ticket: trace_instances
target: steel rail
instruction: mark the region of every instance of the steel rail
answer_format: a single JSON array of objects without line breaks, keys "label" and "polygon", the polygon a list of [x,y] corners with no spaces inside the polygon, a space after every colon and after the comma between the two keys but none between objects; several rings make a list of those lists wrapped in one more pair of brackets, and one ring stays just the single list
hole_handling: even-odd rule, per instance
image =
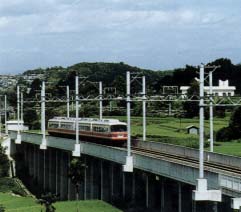
[{"label": "steel rail", "polygon": [[[149,156],[147,155],[155,156],[155,158],[159,158],[161,159],[165,157],[166,158],[170,159],[179,160],[181,163],[186,162],[191,163],[198,167],[198,159],[193,158],[185,156],[177,155],[172,154],[159,151],[155,150],[146,149],[137,147],[132,147],[134,153],[140,154],[139,153]],[[234,173],[241,176],[241,168],[233,167],[225,165],[224,164],[211,162],[206,161],[204,162],[205,168],[206,170],[210,170],[207,168],[209,168],[217,169],[219,173],[221,171],[232,173],[232,174]]]}]

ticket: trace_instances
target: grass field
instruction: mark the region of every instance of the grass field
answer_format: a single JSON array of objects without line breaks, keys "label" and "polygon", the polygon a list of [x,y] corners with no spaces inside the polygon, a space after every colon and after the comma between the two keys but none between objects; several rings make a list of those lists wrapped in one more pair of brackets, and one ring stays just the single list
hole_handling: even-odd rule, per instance
[{"label": "grass field", "polygon": [[[121,212],[121,211],[104,202],[96,200],[93,200],[89,201],[68,201],[58,202],[54,204],[54,208],[55,207],[57,212],[76,212],[77,208],[82,212]],[[0,205],[3,206],[6,212],[14,211],[17,212],[37,212],[44,211],[44,207],[37,203],[37,202],[34,198],[28,197],[13,196],[12,194],[8,193],[0,193]]]},{"label": "grass field", "polygon": [[[188,119],[184,118],[180,120],[176,118],[172,117],[158,118],[153,118],[147,117],[147,140],[152,141],[169,143],[179,145],[196,148],[200,147],[199,146],[199,135],[189,135],[187,132],[186,127],[192,125],[199,127],[199,118]],[[214,142],[214,152],[231,155],[241,156],[241,139],[229,142]],[[132,135],[135,136],[142,137],[142,117],[132,117],[131,124],[132,122]],[[228,126],[229,121],[230,117],[228,114],[225,118],[214,118],[214,134],[223,127]],[[209,152],[209,144],[208,140],[209,136],[209,120],[205,120],[205,150]],[[116,118],[126,122],[126,117],[118,116],[114,118]]]},{"label": "grass field", "polygon": [[[24,193],[20,187],[16,184],[13,178],[0,178],[0,206],[4,207],[5,211],[28,212],[36,212],[45,211],[43,206],[37,203],[37,200],[31,197],[26,197],[21,195]],[[94,201],[60,201],[55,203],[54,206],[56,207],[56,211],[59,212],[76,212],[78,207],[80,212],[121,212],[121,211],[104,202],[96,200]]]},{"label": "grass field", "polygon": [[78,203],[79,211],[84,212],[121,212],[120,210],[115,208],[108,204],[102,201],[96,200],[90,200],[88,201],[80,201],[76,202],[76,201],[63,202],[59,202],[55,204],[56,210],[58,212],[76,212],[77,205]]},{"label": "grass field", "polygon": [[[183,118],[180,120],[176,118],[172,117],[157,118],[147,117],[147,135],[152,135],[167,136],[172,137],[187,138],[191,136],[186,133],[186,127],[192,125],[199,126],[199,120],[200,119],[196,118],[191,119]],[[131,121],[132,131],[132,135],[138,135],[142,134],[142,117],[132,117]],[[229,119],[228,115],[227,117],[223,118],[215,118],[214,121],[214,131],[216,131],[221,128],[228,125]],[[205,120],[205,130],[208,135],[209,133],[209,120]],[[123,121],[126,121],[126,117],[120,116],[117,116],[108,118],[116,118]]]},{"label": "grass field", "polygon": [[214,147],[214,152],[216,152],[224,154],[237,156],[241,157],[241,140],[234,140],[236,141],[228,142],[216,142],[216,145]]},{"label": "grass field", "polygon": [[40,205],[36,203],[36,200],[30,197],[22,197],[14,196],[10,194],[6,193],[0,193],[0,205],[2,205],[4,207],[5,211],[41,211],[41,207]]},{"label": "grass field", "polygon": [[[147,117],[147,140],[176,144],[177,145],[182,145],[190,147],[198,148],[199,135],[191,135],[187,133],[186,127],[192,125],[199,127],[199,118],[188,119],[184,118],[180,120],[176,118],[172,117],[159,118],[155,118]],[[142,117],[132,117],[131,123],[132,129],[131,127],[132,136],[142,137]],[[225,118],[214,118],[214,134],[221,128],[228,125],[229,118],[228,116]],[[205,145],[208,146],[209,130],[209,120],[205,120],[205,135],[206,141]],[[114,118],[116,118],[126,122],[126,117],[118,116]]]}]

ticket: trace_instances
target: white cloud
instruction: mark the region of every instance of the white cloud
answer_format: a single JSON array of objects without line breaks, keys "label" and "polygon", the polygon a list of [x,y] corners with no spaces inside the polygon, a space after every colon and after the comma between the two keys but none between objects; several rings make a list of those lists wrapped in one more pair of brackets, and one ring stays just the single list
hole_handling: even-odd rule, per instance
[{"label": "white cloud", "polygon": [[[106,58],[116,58],[120,60],[127,58],[127,62],[134,62],[142,64],[150,62],[144,66],[156,67],[162,63],[169,67],[173,64],[168,65],[168,57],[173,58],[173,54],[178,58],[183,51],[188,59],[192,60],[192,51],[198,52],[201,47],[206,45],[211,46],[214,42],[218,49],[222,45],[222,49],[226,49],[230,46],[236,46],[240,39],[239,34],[239,28],[241,20],[239,9],[240,3],[228,4],[225,0],[221,0],[218,5],[206,0],[201,1],[185,0],[180,1],[176,0],[57,0],[0,0],[0,33],[1,53],[5,52],[6,57],[8,62],[12,59],[11,64],[14,64],[15,53],[23,52],[22,60],[28,63],[27,58],[32,52],[41,57],[38,61],[55,61],[55,65],[62,64],[62,60],[58,60],[56,51],[60,55],[64,54],[66,61],[73,61],[73,56],[78,63],[79,55],[85,55],[80,58],[88,60],[95,60]],[[164,51],[164,56],[154,57],[150,54],[158,55],[162,55]],[[166,58],[161,63],[160,57]],[[222,42],[225,38],[229,41]],[[33,58],[32,65],[36,61]],[[0,57],[0,70],[1,68],[1,59]]]},{"label": "white cloud", "polygon": [[5,17],[0,17],[0,29],[6,27],[9,22],[7,18]]},{"label": "white cloud", "polygon": [[175,10],[124,10],[95,9],[87,10],[81,10],[78,6],[74,7],[71,5],[61,5],[56,7],[54,11],[41,13],[18,15],[20,16],[10,16],[2,17],[2,22],[8,20],[8,26],[6,30],[15,31],[18,33],[53,33],[74,32],[78,32],[87,29],[95,28],[112,29],[133,30],[136,28],[144,28],[168,26],[188,25],[211,24],[223,19],[222,15],[218,14],[208,13],[201,15],[200,11],[183,9]]}]

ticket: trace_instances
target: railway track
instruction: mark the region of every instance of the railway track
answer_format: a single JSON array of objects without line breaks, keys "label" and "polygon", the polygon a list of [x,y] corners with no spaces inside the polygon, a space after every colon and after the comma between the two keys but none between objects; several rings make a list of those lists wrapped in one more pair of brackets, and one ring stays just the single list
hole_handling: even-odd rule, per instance
[{"label": "railway track", "polygon": [[[197,159],[184,156],[176,155],[159,151],[157,150],[153,150],[137,147],[132,147],[132,149],[133,153],[140,154],[148,156],[159,159],[167,159],[172,161],[176,161],[176,162],[181,164],[188,163],[195,167],[197,167],[199,166],[199,162]],[[210,170],[210,169],[214,170],[219,173],[221,172],[223,173],[234,174],[239,176],[240,178],[241,176],[241,168],[236,167],[232,167],[225,165],[222,164],[205,161],[204,162],[204,169],[206,170]]]}]

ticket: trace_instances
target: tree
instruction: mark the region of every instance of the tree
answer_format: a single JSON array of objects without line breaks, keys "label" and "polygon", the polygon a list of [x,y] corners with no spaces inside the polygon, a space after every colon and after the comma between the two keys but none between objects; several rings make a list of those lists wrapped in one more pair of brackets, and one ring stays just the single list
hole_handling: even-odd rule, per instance
[{"label": "tree", "polygon": [[[79,200],[79,196],[80,186],[83,181],[84,181],[85,173],[85,172],[88,167],[82,159],[83,158],[73,158],[71,162],[70,163],[69,171],[68,176],[71,180],[72,184],[76,185],[75,186],[76,194],[76,200]],[[77,212],[79,211],[78,202],[77,204]]]},{"label": "tree", "polygon": [[[192,102],[187,102],[187,101],[183,103],[183,109],[185,113],[185,117],[188,118],[192,118],[196,116],[198,116],[199,112],[199,105],[198,101]],[[197,81],[193,81],[190,87],[187,92],[187,96],[189,97],[193,96],[192,100],[198,100],[199,92],[199,83]]]},{"label": "tree", "polygon": [[82,159],[83,158],[73,158],[71,162],[70,163],[69,171],[68,176],[71,180],[71,182],[75,185],[76,193],[76,200],[80,199],[79,198],[79,192],[81,183],[84,181],[85,173],[85,171],[88,167]]},{"label": "tree", "polygon": [[217,133],[216,137],[217,141],[229,141],[235,139],[237,139],[241,138],[241,106],[240,106],[235,109],[230,118],[229,125],[228,127],[221,128]]},{"label": "tree", "polygon": [[46,193],[41,195],[41,199],[38,200],[38,204],[39,203],[42,205],[44,205],[45,209],[46,212],[53,212],[57,209],[53,206],[53,202],[54,203],[59,199],[58,196],[58,195],[50,193],[50,192]]},{"label": "tree", "polygon": [[5,150],[0,144],[0,177],[4,177],[8,176],[10,164],[8,158],[6,154],[5,156]]},{"label": "tree", "polygon": [[38,93],[40,89],[41,91],[41,85],[42,83],[40,79],[35,79],[32,83],[30,87],[30,92],[28,94],[28,98],[35,98],[36,94],[37,93]]},{"label": "tree", "polygon": [[230,118],[229,126],[234,129],[238,129],[236,130],[241,131],[241,106],[240,106],[236,108],[232,114]]},{"label": "tree", "polygon": [[39,129],[40,127],[40,123],[38,115],[35,108],[33,108],[34,106],[30,107],[26,107],[24,111],[24,118],[25,124],[26,124],[30,126],[30,129]]}]

